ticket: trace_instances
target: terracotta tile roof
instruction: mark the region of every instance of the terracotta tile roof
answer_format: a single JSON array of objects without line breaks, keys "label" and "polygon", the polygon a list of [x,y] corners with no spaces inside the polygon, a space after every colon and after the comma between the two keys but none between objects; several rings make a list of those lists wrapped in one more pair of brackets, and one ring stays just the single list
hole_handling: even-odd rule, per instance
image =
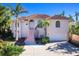
[{"label": "terracotta tile roof", "polygon": [[48,17],[51,17],[45,14],[34,14],[26,17],[28,19],[40,19],[40,18],[44,19]]},{"label": "terracotta tile roof", "polygon": [[[49,16],[45,14],[32,14],[34,15],[26,16],[19,17],[19,21],[24,21],[22,20],[27,21],[28,21],[32,19],[34,20],[39,19],[46,19],[50,20],[51,19],[55,20],[55,19],[68,20],[69,18],[65,16],[56,15],[54,16]],[[15,19],[15,21],[16,21],[16,20]]]},{"label": "terracotta tile roof", "polygon": [[56,16],[52,16],[45,19],[57,19],[66,20],[70,19],[68,17],[59,15],[54,15]]},{"label": "terracotta tile roof", "polygon": [[27,17],[26,16],[22,16],[22,17],[17,18],[20,20],[28,21]]}]

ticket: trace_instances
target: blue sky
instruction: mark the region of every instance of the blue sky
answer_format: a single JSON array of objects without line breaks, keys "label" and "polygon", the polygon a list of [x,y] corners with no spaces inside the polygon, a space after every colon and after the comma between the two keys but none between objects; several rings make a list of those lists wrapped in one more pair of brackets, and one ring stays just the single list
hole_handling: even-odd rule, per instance
[{"label": "blue sky", "polygon": [[[22,14],[22,16],[25,16],[33,14],[47,14],[51,16],[53,16],[53,15],[62,13],[62,11],[65,11],[65,15],[68,16],[69,14],[73,16],[74,17],[75,16],[75,12],[78,11],[79,11],[79,3],[22,3],[22,5],[21,3],[22,7],[26,9],[26,11],[27,9],[29,13],[25,14]],[[11,4],[14,8],[16,4],[10,3],[10,6]],[[6,5],[5,3],[4,5]]]}]

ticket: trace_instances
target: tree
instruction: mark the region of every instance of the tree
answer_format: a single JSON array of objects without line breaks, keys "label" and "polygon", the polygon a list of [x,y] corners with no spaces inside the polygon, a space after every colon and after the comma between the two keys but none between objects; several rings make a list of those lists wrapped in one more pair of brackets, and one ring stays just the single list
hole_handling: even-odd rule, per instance
[{"label": "tree", "polygon": [[60,15],[65,16],[65,11],[62,11],[62,14]]},{"label": "tree", "polygon": [[37,26],[39,28],[43,28],[44,26],[45,34],[45,38],[47,35],[47,27],[49,24],[48,20],[40,20]]},{"label": "tree", "polygon": [[23,13],[27,13],[27,11],[21,6],[22,5],[18,3],[18,5],[17,3],[15,8],[9,5],[10,10],[13,16],[15,16],[16,20],[16,40],[18,40],[18,30],[19,18],[18,20],[19,15]]},{"label": "tree", "polygon": [[10,27],[11,23],[11,14],[9,9],[1,4],[0,5],[0,36],[2,37],[4,33],[5,35],[6,30],[7,32],[9,27]]},{"label": "tree", "polygon": [[69,16],[69,22],[70,22],[74,21],[72,16],[70,14]]},{"label": "tree", "polygon": [[65,11],[61,11],[63,12],[58,15],[65,16]]},{"label": "tree", "polygon": [[79,12],[75,12],[76,20],[77,22],[78,20]]}]

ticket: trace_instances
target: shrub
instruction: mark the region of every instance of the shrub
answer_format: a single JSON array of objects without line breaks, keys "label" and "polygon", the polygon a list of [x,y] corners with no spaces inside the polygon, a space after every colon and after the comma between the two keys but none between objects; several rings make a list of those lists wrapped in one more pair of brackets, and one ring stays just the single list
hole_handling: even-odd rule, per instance
[{"label": "shrub", "polygon": [[2,48],[4,43],[2,42],[4,42],[1,38],[0,41],[0,50]]},{"label": "shrub", "polygon": [[2,46],[3,42],[0,38],[0,50],[3,46],[3,44]]},{"label": "shrub", "polygon": [[8,36],[6,39],[6,41],[14,41],[14,38],[12,36]]},{"label": "shrub", "polygon": [[1,34],[0,38],[6,41],[14,41],[13,34],[11,30],[9,29],[6,30],[8,31],[3,31]]},{"label": "shrub", "polygon": [[35,38],[35,40],[37,44],[41,44],[42,40],[42,38]]},{"label": "shrub", "polygon": [[0,55],[5,56],[16,56],[23,52],[24,51],[23,47],[15,45],[11,43],[6,43],[8,44],[4,45],[2,49],[0,49],[0,53],[2,53]]},{"label": "shrub", "polygon": [[42,39],[42,43],[45,44],[49,42],[49,37],[43,37]]},{"label": "shrub", "polygon": [[4,40],[0,39],[0,43],[3,43],[3,41]]},{"label": "shrub", "polygon": [[74,25],[70,24],[69,27],[69,31],[72,35],[73,34],[79,35],[79,21],[77,21]]},{"label": "shrub", "polygon": [[2,48],[3,48],[5,44],[3,40],[1,38],[0,40],[0,55],[2,55]]}]

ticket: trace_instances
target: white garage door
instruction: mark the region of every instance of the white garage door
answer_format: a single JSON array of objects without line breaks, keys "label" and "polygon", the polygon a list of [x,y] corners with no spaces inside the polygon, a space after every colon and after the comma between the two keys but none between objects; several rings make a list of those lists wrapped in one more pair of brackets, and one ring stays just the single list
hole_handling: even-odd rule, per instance
[{"label": "white garage door", "polygon": [[49,36],[51,42],[52,41],[61,41],[69,39],[67,38],[69,37],[65,34],[54,34]]}]

